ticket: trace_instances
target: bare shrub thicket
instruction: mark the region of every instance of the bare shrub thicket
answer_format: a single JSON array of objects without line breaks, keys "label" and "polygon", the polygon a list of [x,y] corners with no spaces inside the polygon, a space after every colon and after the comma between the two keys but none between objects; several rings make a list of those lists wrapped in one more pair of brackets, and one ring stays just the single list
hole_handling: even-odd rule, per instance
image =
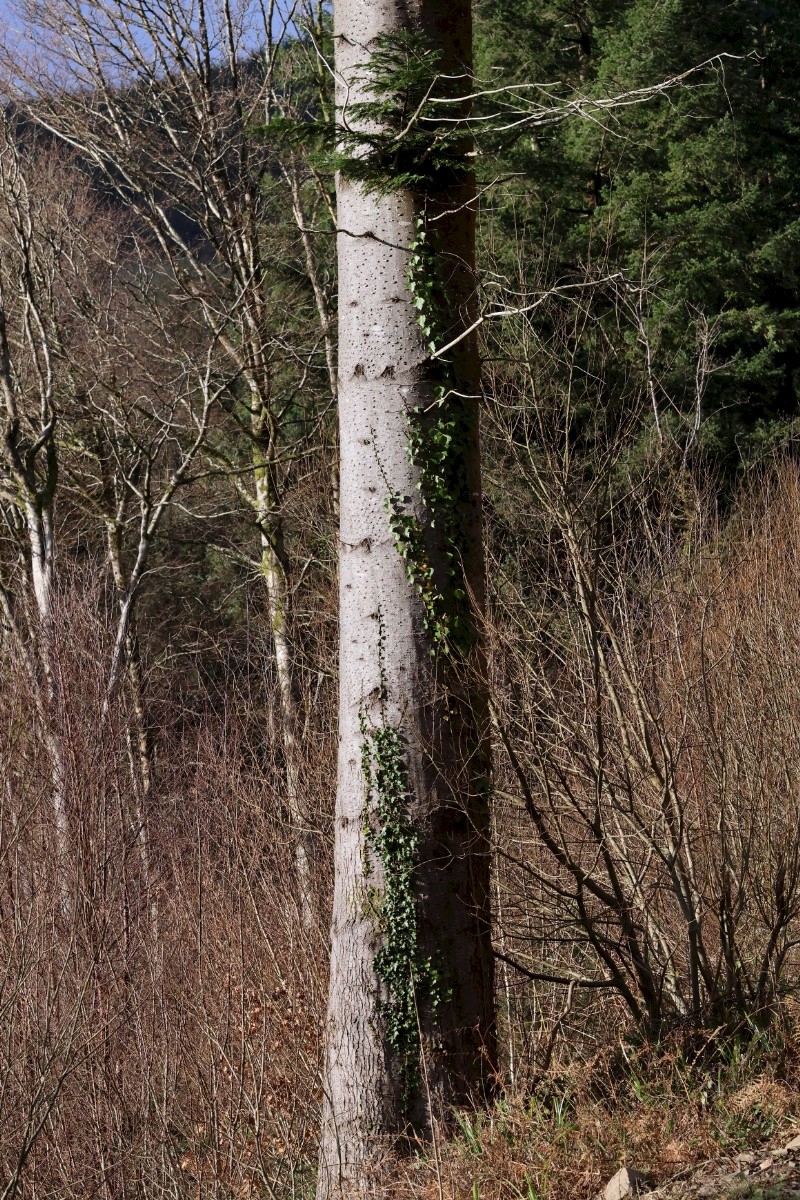
[{"label": "bare shrub thicket", "polygon": [[[57,603],[54,664],[60,686],[59,735],[64,751],[69,864],[54,854],[49,774],[32,721],[29,682],[7,652],[2,660],[2,887],[0,891],[0,1017],[0,1171],[4,1195],[79,1197],[137,1195],[212,1196],[287,1195],[298,1191],[316,1123],[318,1022],[322,1011],[323,938],[300,920],[289,829],[282,815],[278,764],[269,745],[247,746],[244,721],[212,716],[159,745],[157,780],[150,797],[150,875],[145,879],[134,821],[136,801],[126,736],[134,718],[121,691],[110,708],[105,702],[107,669],[114,646],[96,594],[74,583]],[[66,866],[74,910],[64,913],[56,873]],[[325,866],[316,871],[323,906],[327,897]],[[328,767],[323,757],[314,767],[323,781]]]},{"label": "bare shrub thicket", "polygon": [[656,395],[645,354],[641,371],[616,373],[596,314],[612,312],[623,333],[642,293],[598,282],[593,304],[554,302],[544,322],[523,325],[516,347],[528,374],[495,373],[490,434],[497,467],[510,485],[494,504],[491,647],[498,760],[498,948],[509,1023],[510,1064],[522,1079],[546,1066],[560,1032],[590,1048],[631,1020],[650,1037],[677,1025],[733,1028],[766,1018],[780,996],[796,985],[800,963],[800,813],[797,769],[800,729],[794,695],[800,662],[797,617],[800,600],[800,476],[794,464],[780,468],[759,502],[757,489],[742,500],[742,515],[721,527],[680,468],[688,437],[668,408],[648,439],[630,436]]},{"label": "bare shrub thicket", "polygon": [[[215,382],[224,384],[224,420],[205,448],[211,466],[232,485],[224,506],[237,507],[260,544],[258,558],[280,686],[286,801],[294,814],[297,872],[307,896],[307,919],[313,923],[306,828],[313,815],[306,809],[300,781],[302,731],[300,645],[294,630],[294,597],[308,566],[299,556],[286,515],[299,472],[316,468],[309,456],[321,444],[328,449],[327,479],[332,479],[330,411],[337,395],[327,262],[331,238],[314,239],[311,232],[333,228],[333,208],[327,186],[292,153],[279,156],[264,133],[276,119],[303,119],[323,104],[327,72],[317,55],[326,6],[277,0],[268,3],[172,5],[163,10],[146,3],[22,3],[26,33],[1,58],[0,69],[9,79],[26,81],[17,98],[29,120],[75,152],[82,164],[133,217],[140,238],[149,245],[181,308],[222,351],[214,357]],[[290,34],[302,25],[309,35],[292,43]]]},{"label": "bare shrub thicket", "polygon": [[[317,1116],[317,1051],[329,882],[319,815],[327,813],[331,757],[330,618],[312,598],[297,606],[313,659],[295,696],[303,719],[302,795],[315,824],[302,832],[313,871],[313,912],[293,873],[298,835],[287,790],[280,681],[267,666],[274,660],[270,622],[257,616],[235,638],[242,659],[231,671],[232,643],[217,645],[210,615],[197,630],[180,610],[180,577],[193,569],[226,510],[229,542],[237,542],[228,505],[218,502],[229,464],[199,467],[212,424],[217,428],[241,380],[220,362],[221,339],[167,283],[154,249],[119,209],[101,202],[68,157],[7,113],[0,148],[0,368],[4,437],[0,459],[0,694],[2,698],[0,834],[3,885],[0,903],[0,1195],[79,1197],[90,1195],[258,1196],[301,1191]],[[296,501],[314,564],[326,542],[325,521],[301,486]],[[176,648],[159,640],[160,622],[180,631]],[[233,590],[247,590],[248,580],[227,573]]]}]

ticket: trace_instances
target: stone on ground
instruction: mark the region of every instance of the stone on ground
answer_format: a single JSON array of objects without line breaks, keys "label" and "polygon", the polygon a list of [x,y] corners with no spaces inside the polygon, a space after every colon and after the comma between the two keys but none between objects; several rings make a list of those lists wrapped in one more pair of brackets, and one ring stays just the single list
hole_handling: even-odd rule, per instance
[{"label": "stone on ground", "polygon": [[608,1182],[602,1194],[602,1200],[626,1200],[640,1196],[650,1188],[651,1180],[649,1176],[641,1172],[623,1167]]}]

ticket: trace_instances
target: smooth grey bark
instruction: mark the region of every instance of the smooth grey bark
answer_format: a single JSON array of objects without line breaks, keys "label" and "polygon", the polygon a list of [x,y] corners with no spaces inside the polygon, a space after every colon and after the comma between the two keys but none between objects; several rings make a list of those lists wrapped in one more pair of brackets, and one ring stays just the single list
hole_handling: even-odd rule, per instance
[{"label": "smooth grey bark", "polygon": [[[408,412],[431,404],[436,379],[411,303],[407,276],[414,221],[423,208],[435,219],[451,341],[474,321],[474,184],[468,181],[445,194],[418,196],[401,190],[380,197],[340,178],[338,182],[340,495],[340,680],[338,788],[335,824],[335,886],[318,1199],[368,1192],[368,1164],[383,1138],[401,1135],[411,1127],[425,1136],[451,1106],[478,1099],[489,1090],[494,1058],[493,981],[489,918],[488,752],[485,734],[485,704],[478,684],[469,695],[449,665],[434,656],[421,602],[408,577],[388,522],[387,493],[399,492],[424,521],[419,495],[419,470],[408,454]],[[404,743],[409,813],[420,841],[414,880],[420,949],[438,968],[449,998],[434,1009],[420,1005],[422,1069],[414,1095],[405,1095],[382,1026],[383,987],[374,965],[382,934],[370,898],[383,884],[380,867],[364,841],[370,806],[362,765],[364,732],[385,723],[399,730]],[[471,25],[469,0],[409,4],[396,0],[336,0],[335,15],[338,118],[358,96],[358,73],[379,36],[408,28],[425,34],[443,53],[442,70],[461,73],[470,65]],[[478,426],[479,359],[474,335],[461,340],[451,356],[453,378],[465,400],[460,438],[467,484],[457,515],[465,575],[478,611],[484,602]],[[427,527],[427,550],[441,588],[448,587],[442,529]],[[460,666],[481,677],[478,643]]]},{"label": "smooth grey bark", "polygon": [[286,810],[292,833],[294,859],[298,888],[298,905],[304,928],[311,928],[315,922],[316,910],[312,881],[309,821],[303,802],[301,787],[299,733],[300,725],[298,696],[294,680],[292,650],[289,634],[290,620],[290,599],[283,543],[282,516],[271,478],[274,466],[274,452],[268,432],[267,409],[253,398],[252,453],[256,517],[260,533],[261,547],[260,567],[265,586],[275,657],[275,665],[279,699],[279,714],[285,762],[285,786]]}]

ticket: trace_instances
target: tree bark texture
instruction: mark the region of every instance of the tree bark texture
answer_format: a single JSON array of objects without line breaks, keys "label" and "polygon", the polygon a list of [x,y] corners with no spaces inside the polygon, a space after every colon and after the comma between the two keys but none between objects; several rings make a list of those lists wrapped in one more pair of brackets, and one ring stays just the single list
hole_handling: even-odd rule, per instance
[{"label": "tree bark texture", "polygon": [[309,821],[302,799],[298,749],[299,707],[292,667],[292,654],[289,634],[290,608],[289,591],[281,548],[281,515],[270,485],[270,462],[261,450],[260,439],[256,429],[253,444],[253,456],[257,519],[261,537],[261,571],[265,585],[273,642],[280,708],[281,731],[285,762],[285,783],[286,809],[291,828],[298,892],[298,903],[304,927],[311,928],[315,921],[315,904],[311,876]]},{"label": "tree bark texture", "polygon": [[[340,732],[335,838],[335,887],[318,1200],[368,1192],[368,1163],[382,1142],[413,1130],[426,1136],[452,1106],[482,1098],[491,1086],[494,1056],[493,981],[489,915],[488,757],[485,701],[479,686],[466,689],[463,675],[481,676],[477,637],[456,669],[436,653],[424,605],[395,543],[386,497],[398,496],[424,529],[426,554],[441,592],[453,587],[443,530],[425,517],[420,466],[409,449],[409,421],[434,405],[437,374],[413,308],[407,273],[417,220],[423,211],[436,237],[448,343],[474,321],[475,189],[470,176],[445,191],[416,194],[400,189],[378,196],[343,178],[338,180],[340,493]],[[379,902],[388,880],[369,842],[375,806],[364,765],[364,746],[372,731],[388,726],[397,731],[403,748],[405,807],[417,841],[413,877],[419,960],[432,966],[442,984],[438,1003],[421,997],[418,1009],[420,1071],[410,1091],[386,1037],[387,984],[376,968],[376,956],[385,940]],[[363,69],[378,38],[401,31],[417,32],[442,52],[442,72],[470,71],[471,19],[469,1],[336,0],[335,33],[339,121],[346,121],[353,99],[363,99]],[[450,354],[450,380],[462,398],[457,441],[465,483],[454,500],[460,563],[478,614],[484,601],[478,425],[479,360],[475,336],[470,334]]]}]

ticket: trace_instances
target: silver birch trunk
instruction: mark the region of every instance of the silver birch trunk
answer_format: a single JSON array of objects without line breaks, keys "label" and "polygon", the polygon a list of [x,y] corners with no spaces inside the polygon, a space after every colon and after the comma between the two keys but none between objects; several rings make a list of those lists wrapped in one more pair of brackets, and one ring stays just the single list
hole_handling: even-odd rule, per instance
[{"label": "silver birch trunk", "polygon": [[[36,243],[35,213],[16,147],[3,120],[0,130],[0,189],[3,212],[3,244],[0,259],[0,402],[4,410],[4,431],[0,453],[0,480],[4,501],[17,516],[9,523],[18,530],[24,568],[24,629],[13,615],[11,595],[1,584],[2,606],[18,652],[27,668],[42,738],[50,763],[54,838],[62,913],[66,918],[69,908],[68,868],[69,828],[65,755],[60,730],[60,690],[55,658],[55,504],[59,467],[55,438],[56,416],[53,406],[52,329],[52,265]],[[17,355],[26,363],[35,362],[38,387],[35,403],[19,384]],[[6,300],[15,295],[20,306],[16,314],[12,303],[11,334]]]},{"label": "silver birch trunk", "polygon": [[261,445],[261,429],[254,429],[253,455],[257,521],[261,534],[261,571],[266,590],[278,686],[281,734],[285,765],[286,807],[292,831],[300,913],[304,927],[311,928],[315,919],[315,913],[308,842],[307,818],[301,796],[298,737],[299,719],[289,632],[289,596],[285,571],[278,545],[280,537],[280,518],[272,497],[269,460]]},{"label": "silver birch trunk", "polygon": [[106,532],[108,556],[120,607],[119,623],[123,626],[124,662],[132,709],[132,728],[128,727],[127,732],[134,802],[132,813],[125,814],[125,820],[138,852],[144,893],[149,907],[154,947],[158,941],[158,906],[153,884],[149,831],[149,811],[152,793],[153,771],[153,758],[151,741],[148,733],[135,614],[130,586],[130,579],[124,568],[120,529],[116,521],[106,521]]},{"label": "silver birch trunk", "polygon": [[[285,174],[291,190],[293,214],[302,241],[306,265],[306,273],[313,290],[323,341],[331,399],[334,406],[338,406],[338,378],[336,360],[336,350],[332,333],[330,308],[327,295],[322,283],[310,234],[306,222],[295,165]],[[331,477],[332,506],[335,517],[339,516],[339,463],[337,446],[334,450]]]},{"label": "silver birch trunk", "polygon": [[[448,342],[474,321],[474,183],[468,182],[424,198],[401,190],[379,197],[342,178],[338,179],[340,494],[340,686],[338,783],[335,825],[335,882],[318,1200],[368,1193],[369,1161],[387,1136],[392,1140],[412,1129],[425,1137],[452,1106],[480,1099],[490,1088],[494,1056],[493,981],[489,918],[488,753],[485,735],[485,705],[479,684],[468,695],[461,676],[435,655],[422,603],[409,578],[390,526],[386,494],[399,494],[423,522],[419,468],[409,454],[409,413],[432,405],[436,376],[413,309],[408,283],[409,249],[420,210],[435,215],[449,317]],[[445,995],[438,1004],[419,1002],[420,1073],[410,1095],[384,1027],[388,992],[374,961],[385,937],[374,898],[387,884],[365,833],[374,817],[363,762],[365,735],[383,725],[397,730],[402,740],[407,812],[418,842],[413,878],[419,959],[434,965]],[[422,33],[443,52],[442,70],[462,74],[471,62],[471,22],[469,1],[337,0],[334,17],[339,110],[359,97],[358,75],[378,37],[408,28]],[[459,436],[466,485],[455,502],[461,562],[478,612],[484,600],[478,426],[479,359],[474,335],[462,339],[451,355],[453,379],[464,401]],[[450,587],[442,529],[426,527],[426,549],[440,589]],[[475,644],[460,666],[480,679],[479,650]]]},{"label": "silver birch trunk", "polygon": [[[57,883],[62,914],[66,919],[71,907],[70,887],[68,882],[70,837],[67,803],[67,781],[64,750],[59,724],[60,688],[54,659],[55,641],[54,591],[55,585],[55,542],[52,503],[37,504],[28,499],[25,508],[28,541],[30,550],[30,585],[35,607],[35,618],[32,623],[35,651],[40,668],[31,680],[31,686],[40,691],[39,707],[43,725],[42,732],[50,763],[55,850],[57,870]],[[51,472],[55,478],[55,468],[51,466]]]}]

